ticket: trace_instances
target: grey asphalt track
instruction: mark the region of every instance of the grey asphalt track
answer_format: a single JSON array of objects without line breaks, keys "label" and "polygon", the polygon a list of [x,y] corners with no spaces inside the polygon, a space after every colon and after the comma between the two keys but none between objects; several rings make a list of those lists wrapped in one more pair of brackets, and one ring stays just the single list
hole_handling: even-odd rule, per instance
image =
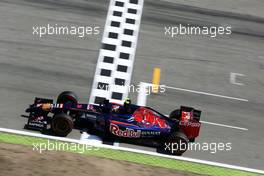
[{"label": "grey asphalt track", "polygon": [[[237,14],[200,8],[161,1],[154,1],[146,0],[140,33],[133,78],[133,83],[138,85],[140,81],[151,82],[152,70],[155,66],[162,69],[161,83],[170,86],[242,98],[249,100],[245,102],[167,89],[165,93],[148,96],[148,105],[152,106],[166,114],[182,104],[193,106],[203,111],[202,120],[247,128],[249,131],[244,131],[204,124],[197,142],[232,142],[232,151],[219,151],[214,154],[204,151],[188,151],[184,156],[260,169],[264,169],[263,138],[264,132],[263,128],[264,124],[263,116],[264,98],[263,92],[264,84],[264,19],[260,16]],[[81,101],[88,102],[95,67],[108,4],[106,0],[93,0],[89,1],[79,0],[72,1],[68,0],[57,1],[47,0],[0,0],[0,111],[0,127],[16,129],[22,129],[25,119],[20,117],[27,105],[31,103],[35,96],[42,96],[54,98],[63,90],[73,90],[81,97]],[[203,36],[180,36],[172,38],[165,35],[164,27],[177,25],[180,23],[200,26],[221,25],[232,25],[233,35],[214,38]],[[80,38],[72,36],[45,36],[41,38],[33,34],[32,26],[43,26],[48,24],[90,26],[98,26],[102,29],[100,35],[90,35],[84,38]],[[231,72],[245,74],[238,81],[243,82],[243,86],[231,84],[229,78]],[[74,132],[70,137],[78,138],[80,133]],[[136,101],[136,93],[131,93],[132,100]],[[125,144],[119,144],[123,146],[138,147]]]}]

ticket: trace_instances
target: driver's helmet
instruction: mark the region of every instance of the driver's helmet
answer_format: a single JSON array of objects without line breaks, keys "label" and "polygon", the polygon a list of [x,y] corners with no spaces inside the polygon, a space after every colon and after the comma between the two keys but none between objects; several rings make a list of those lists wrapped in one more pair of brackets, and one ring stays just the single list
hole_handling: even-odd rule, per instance
[{"label": "driver's helmet", "polygon": [[131,104],[131,102],[130,98],[126,98],[124,102],[124,106],[127,106]]}]

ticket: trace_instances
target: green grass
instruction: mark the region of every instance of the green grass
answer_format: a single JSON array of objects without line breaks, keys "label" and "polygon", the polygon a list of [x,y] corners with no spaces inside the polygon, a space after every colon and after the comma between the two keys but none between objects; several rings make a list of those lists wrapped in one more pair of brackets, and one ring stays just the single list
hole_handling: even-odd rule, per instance
[{"label": "green grass", "polygon": [[20,144],[24,145],[29,146],[33,149],[33,144],[38,144],[42,143],[43,145],[47,145],[48,143],[52,143],[58,145],[68,144],[66,145],[71,146],[63,150],[65,151],[77,153],[81,153],[86,155],[90,155],[94,156],[107,158],[117,160],[121,160],[126,161],[153,166],[161,167],[185,172],[189,172],[203,175],[216,176],[225,176],[229,175],[234,176],[258,176],[263,174],[257,174],[235,170],[201,164],[171,159],[148,155],[135,153],[116,150],[100,148],[93,148],[93,150],[89,149],[84,151],[83,149],[84,145],[78,145],[78,148],[74,148],[74,145],[70,143],[67,143],[51,140],[41,138],[25,136],[5,133],[0,133],[0,142],[15,144]]}]

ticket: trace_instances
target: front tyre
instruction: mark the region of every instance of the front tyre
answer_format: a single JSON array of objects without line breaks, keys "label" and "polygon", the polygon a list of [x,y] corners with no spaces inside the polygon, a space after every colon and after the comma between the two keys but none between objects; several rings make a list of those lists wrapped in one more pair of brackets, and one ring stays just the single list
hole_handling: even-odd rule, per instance
[{"label": "front tyre", "polygon": [[74,126],[72,118],[68,115],[64,113],[59,113],[61,114],[55,114],[51,122],[51,128],[54,134],[58,136],[65,137],[71,132]]}]

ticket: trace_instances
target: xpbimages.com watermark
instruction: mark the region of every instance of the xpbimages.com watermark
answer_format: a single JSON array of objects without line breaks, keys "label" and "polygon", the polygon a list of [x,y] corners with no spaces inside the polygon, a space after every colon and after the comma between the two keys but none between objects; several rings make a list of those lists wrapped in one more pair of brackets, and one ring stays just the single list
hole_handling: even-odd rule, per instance
[{"label": "xpbimages.com watermark", "polygon": [[209,152],[213,154],[214,154],[221,151],[231,151],[232,149],[232,143],[214,142],[207,143],[207,142],[200,143],[196,142],[187,144],[180,141],[179,143],[169,143],[171,142],[165,143],[165,145],[164,150],[168,152],[174,153],[175,152],[179,150],[183,151],[187,150],[192,151],[202,151]]},{"label": "xpbimages.com watermark", "polygon": [[164,31],[165,36],[169,36],[173,38],[182,35],[201,35],[208,36],[212,38],[214,38],[223,35],[231,35],[232,33],[232,27],[230,26],[209,26],[211,27],[205,26],[191,26],[190,24],[184,25],[180,24],[177,26],[165,26],[164,29],[165,33]]},{"label": "xpbimages.com watermark", "polygon": [[45,36],[48,35],[70,35],[82,38],[86,37],[90,35],[96,35],[100,34],[100,27],[98,26],[69,26],[54,24],[56,25],[46,24],[48,25],[38,26],[33,26],[32,29],[32,34],[40,37],[40,38]]},{"label": "xpbimages.com watermark", "polygon": [[99,150],[99,148],[89,145],[82,144],[76,143],[69,143],[65,142],[53,141],[47,140],[49,141],[45,142],[32,143],[33,148],[33,152],[34,151],[41,153],[45,152],[46,151],[71,151],[75,152],[82,153],[89,151],[95,150]]}]

